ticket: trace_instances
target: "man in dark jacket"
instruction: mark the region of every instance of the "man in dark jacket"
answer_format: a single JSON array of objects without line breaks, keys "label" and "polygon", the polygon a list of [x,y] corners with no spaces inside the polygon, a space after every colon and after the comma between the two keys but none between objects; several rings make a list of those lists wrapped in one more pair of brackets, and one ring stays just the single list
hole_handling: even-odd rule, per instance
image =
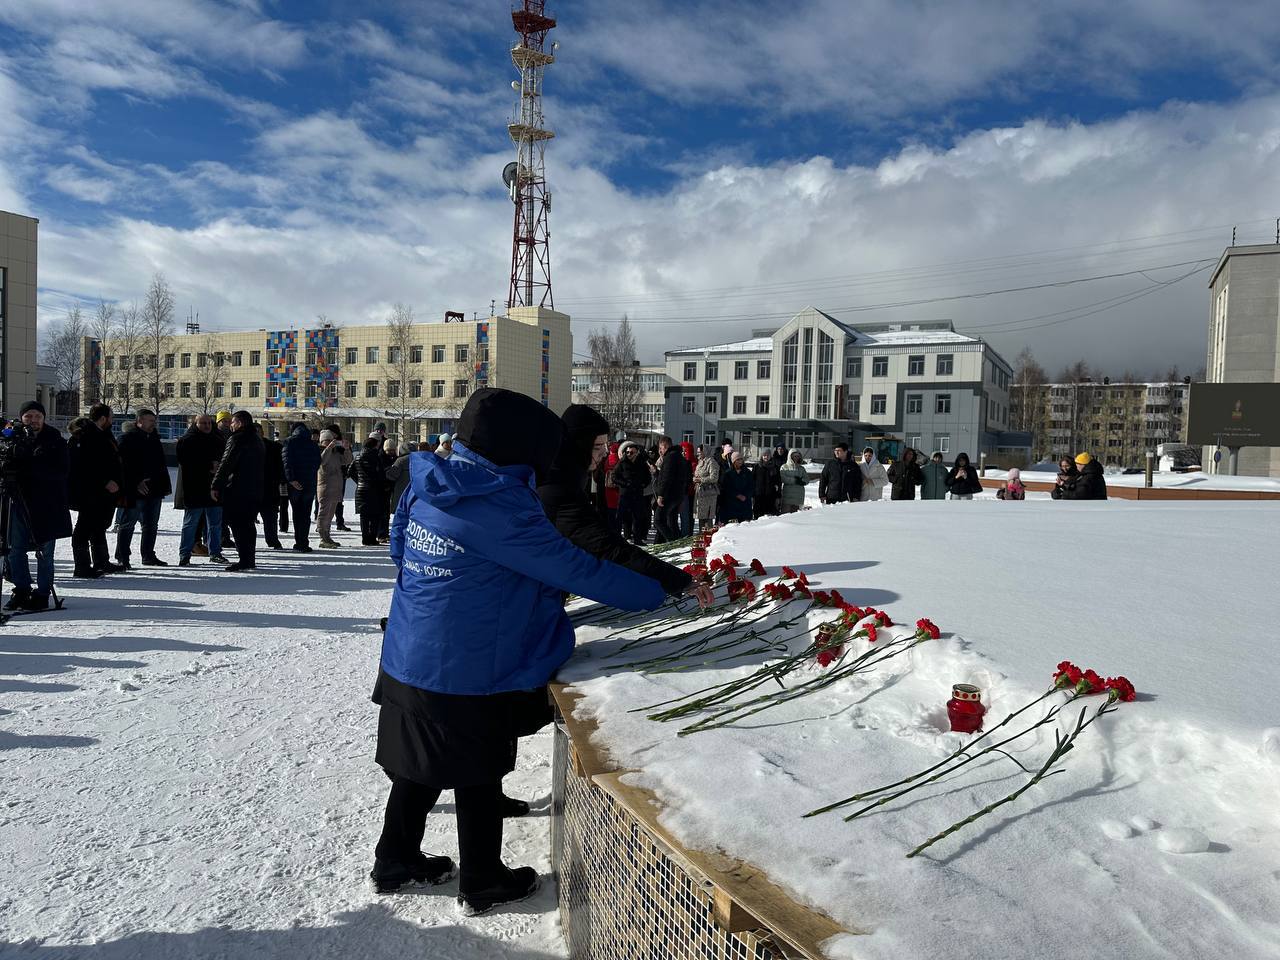
[{"label": "man in dark jacket", "polygon": [[1076,500],[1107,500],[1107,490],[1102,465],[1094,458],[1086,452],[1078,455],[1074,460],[1080,474],[1072,481],[1063,485],[1061,499]]},{"label": "man in dark jacket", "polygon": [[915,488],[924,483],[924,476],[918,463],[915,449],[906,448],[901,459],[891,465],[887,473],[891,486],[891,500],[913,500],[917,497]]},{"label": "man in dark jacket", "polygon": [[116,562],[126,568],[130,566],[131,547],[134,529],[140,521],[142,526],[141,545],[142,564],[146,566],[168,566],[155,553],[158,523],[163,500],[172,489],[162,444],[156,429],[156,415],[148,409],[140,409],[136,415],[135,430],[125,433],[119,444],[124,480],[122,485],[125,502],[124,514],[120,523],[115,550]]},{"label": "man in dark jacket", "polygon": [[753,516],[758,519],[763,516],[777,514],[779,510],[779,501],[781,493],[781,481],[780,468],[769,451],[764,451],[759,462],[753,469],[755,485],[753,503]]},{"label": "man in dark jacket", "polygon": [[261,508],[264,495],[264,444],[254,428],[252,414],[241,409],[232,416],[231,432],[211,486],[212,499],[223,507],[225,520],[234,532],[239,556],[238,560],[224,568],[227,572],[256,569],[256,518]]},{"label": "man in dark jacket", "polygon": [[961,452],[957,455],[952,468],[949,472],[945,482],[952,499],[971,500],[975,494],[981,493],[983,488],[976,469],[972,465],[966,453]]},{"label": "man in dark jacket", "polygon": [[820,477],[818,494],[820,502],[827,504],[847,502],[856,502],[860,500],[864,477],[858,465],[849,459],[849,449],[846,443],[837,443],[834,449],[834,458],[825,465]]},{"label": "man in dark jacket", "polygon": [[730,468],[722,473],[720,479],[721,496],[720,503],[720,519],[724,522],[733,522],[752,520],[752,502],[754,494],[755,482],[751,471],[745,464],[744,458],[740,452],[736,451],[729,455]]},{"label": "man in dark jacket", "polygon": [[287,530],[287,524],[281,521],[287,517],[288,496],[280,493],[281,488],[285,486],[282,445],[279,441],[267,436],[262,423],[257,422],[255,428],[264,445],[264,493],[260,514],[263,524],[264,539],[269,548],[279,550],[284,548],[279,536],[280,531]]},{"label": "man in dark jacket", "polygon": [[658,543],[680,539],[680,518],[691,477],[691,470],[680,449],[676,448],[669,436],[662,436],[659,440],[659,464],[655,479],[655,522]]},{"label": "man in dark jacket", "polygon": [[106,534],[114,512],[122,478],[121,463],[111,431],[112,411],[108,405],[99,403],[91,407],[88,420],[78,431],[74,431],[69,445],[70,469],[68,489],[71,508],[79,512],[72,536],[74,577],[93,578],[121,569],[111,562]]},{"label": "man in dark jacket", "polygon": [[294,550],[298,552],[311,552],[308,537],[315,498],[321,451],[305,424],[300,422],[294,425],[289,437],[284,443],[282,456],[284,477],[290,502],[294,532]]},{"label": "man in dark jacket", "polygon": [[[21,425],[10,428],[16,441],[17,497],[10,513],[8,567],[8,576],[15,586],[5,609],[38,611],[47,609],[54,579],[54,553],[57,539],[72,536],[72,528],[67,500],[68,464],[67,444],[57,429],[46,424],[43,405],[29,400],[20,409]],[[37,580],[34,592],[27,557],[28,550],[37,552]]]},{"label": "man in dark jacket", "polygon": [[628,440],[619,449],[619,461],[611,475],[614,486],[619,490],[618,514],[624,538],[636,544],[646,544],[649,530],[649,506],[645,491],[652,481],[652,474],[646,458],[637,444]]},{"label": "man in dark jacket", "polygon": [[374,435],[366,439],[359,455],[352,463],[351,472],[355,480],[355,508],[360,517],[362,546],[378,546],[381,520],[384,515],[386,499],[386,480],[380,440]]},{"label": "man in dark jacket", "polygon": [[211,496],[211,480],[221,460],[226,442],[220,433],[215,430],[213,418],[207,412],[196,416],[195,421],[177,444],[178,476],[178,494],[181,498],[184,514],[179,551],[179,566],[189,566],[201,519],[205,520],[209,562],[226,565],[229,561],[221,554],[223,511]]}]

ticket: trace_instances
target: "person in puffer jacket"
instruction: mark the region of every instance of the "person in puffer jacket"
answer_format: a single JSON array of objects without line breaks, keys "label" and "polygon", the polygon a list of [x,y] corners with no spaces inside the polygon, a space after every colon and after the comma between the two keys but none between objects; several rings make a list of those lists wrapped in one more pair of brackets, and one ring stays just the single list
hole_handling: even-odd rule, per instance
[{"label": "person in puffer jacket", "polygon": [[371,877],[378,892],[391,893],[446,881],[455,870],[451,859],[420,852],[426,817],[445,788],[454,790],[460,857],[459,906],[472,915],[532,894],[539,880],[533,867],[510,869],[502,863],[503,777],[513,769],[517,738],[530,708],[529,691],[545,686],[573,651],[574,632],[561,600],[565,591],[628,611],[654,610],[667,596],[659,582],[581,551],[557,532],[535,492],[538,479],[548,475],[564,437],[560,419],[534,399],[511,391],[489,388],[474,391],[465,404],[449,459],[430,452],[410,458],[410,483],[397,508],[391,532],[391,556],[398,568],[373,700],[380,705],[376,760],[393,782]]}]

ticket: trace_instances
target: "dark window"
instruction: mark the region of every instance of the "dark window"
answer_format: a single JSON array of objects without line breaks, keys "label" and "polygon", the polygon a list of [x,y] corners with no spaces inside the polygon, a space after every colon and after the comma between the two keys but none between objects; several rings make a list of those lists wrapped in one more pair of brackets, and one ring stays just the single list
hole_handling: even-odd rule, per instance
[{"label": "dark window", "polygon": [[909,414],[918,414],[922,413],[923,405],[923,394],[909,394],[906,398],[907,410],[905,411]]},{"label": "dark window", "polygon": [[771,372],[771,360],[759,360],[757,363],[757,378],[766,380],[770,378]]},{"label": "dark window", "polygon": [[888,356],[873,357],[872,368],[872,377],[884,377],[888,375]]},{"label": "dark window", "polygon": [[734,376],[735,380],[743,380],[748,378],[749,374],[749,361],[735,361],[734,366]]},{"label": "dark window", "polygon": [[887,395],[872,395],[871,400],[871,415],[885,415],[887,410]]},{"label": "dark window", "polygon": [[936,401],[935,412],[939,414],[949,414],[951,411],[951,394],[937,394]]},{"label": "dark window", "polygon": [[733,399],[733,413],[736,415],[744,415],[747,411],[747,400],[746,396],[735,396]]},{"label": "dark window", "polygon": [[940,354],[937,358],[937,375],[952,375],[954,363],[952,354]]},{"label": "dark window", "polygon": [[683,378],[685,382],[694,382],[697,378],[697,366],[696,362],[685,362],[683,366]]},{"label": "dark window", "polygon": [[910,356],[908,362],[908,376],[923,376],[925,372],[925,357],[922,355]]}]

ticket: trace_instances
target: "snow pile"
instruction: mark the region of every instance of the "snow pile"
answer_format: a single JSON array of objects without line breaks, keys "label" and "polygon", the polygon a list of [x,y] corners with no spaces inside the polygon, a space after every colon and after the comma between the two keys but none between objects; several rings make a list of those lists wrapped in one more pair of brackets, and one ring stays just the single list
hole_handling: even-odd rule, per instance
[{"label": "snow pile", "polygon": [[[885,609],[901,624],[929,616],[944,634],[874,671],[728,727],[677,738],[678,723],[656,723],[631,710],[752,672],[765,656],[667,674],[604,673],[611,644],[586,642],[563,674],[582,690],[609,752],[668,804],[664,822],[691,847],[718,848],[763,867],[772,878],[861,934],[827,944],[836,958],[970,957],[1103,958],[1280,957],[1280,717],[1280,664],[1274,652],[1275,571],[1280,569],[1280,506],[1263,503],[1004,503],[980,500],[830,506],[732,528],[718,535],[711,552],[763,560],[772,578],[785,562],[858,605]],[[846,824],[837,812],[802,820],[805,811],[913,773],[949,755],[965,738],[949,732],[944,704],[955,681],[977,684],[995,721],[1044,692],[1060,659],[1132,679],[1141,694],[1089,728],[1055,775],[1007,806],[909,860],[903,854],[924,839],[1020,786],[1042,760],[1053,744],[1052,725],[940,781]],[[1064,731],[1078,711],[1060,718]]]},{"label": "snow pile", "polygon": [[[91,957],[97,960],[360,958],[459,960],[564,957],[548,872],[549,734],[523,740],[517,769],[505,782],[510,795],[532,800],[535,814],[506,824],[503,856],[512,864],[532,864],[544,874],[544,890],[515,909],[465,921],[455,916],[456,881],[417,897],[376,897],[366,885],[389,783],[373,761],[377,709],[369,701],[380,649],[379,617],[386,613],[394,571],[384,551],[358,548],[358,534],[337,534],[345,548],[304,555],[260,549],[256,575],[225,574],[210,564],[152,569],[95,582],[70,581],[69,544],[60,543],[57,564],[66,611],[16,619],[0,628],[0,935],[0,953],[6,960]],[[426,850],[457,856],[451,793],[427,821]],[[165,506],[158,553],[176,563],[180,514]]]}]

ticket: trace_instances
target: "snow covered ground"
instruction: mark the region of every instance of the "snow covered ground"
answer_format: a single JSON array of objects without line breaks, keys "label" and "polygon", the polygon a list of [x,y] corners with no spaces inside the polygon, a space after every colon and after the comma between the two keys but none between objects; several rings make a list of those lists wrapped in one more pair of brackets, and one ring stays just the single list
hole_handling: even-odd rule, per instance
[{"label": "snow covered ground", "polygon": [[[60,579],[66,612],[16,619],[0,628],[0,957],[39,960],[151,960],[233,958],[548,958],[564,956],[549,884],[531,901],[492,916],[463,920],[455,915],[456,882],[419,897],[377,898],[366,884],[388,782],[372,761],[377,710],[369,701],[393,571],[384,551],[358,548],[358,534],[345,534],[344,549],[307,555],[260,550],[257,574],[233,576],[202,563],[190,568],[147,569],[93,583]],[[535,813],[506,827],[504,857],[548,872],[549,735],[523,741],[518,769],[506,782],[508,793],[534,801]],[[427,849],[456,856],[451,794],[428,820]],[[165,506],[158,554],[175,563],[179,514]],[[59,577],[69,578],[69,543],[58,552]]]},{"label": "snow covered ground", "polygon": [[[565,674],[580,685],[610,753],[667,802],[666,824],[691,847],[717,847],[765,868],[773,878],[862,935],[830,942],[831,956],[867,960],[918,958],[1280,958],[1280,659],[1276,655],[1276,575],[1280,568],[1280,504],[1224,502],[1005,503],[984,497],[970,502],[871,503],[825,507],[728,529],[717,536],[712,552],[763,560],[772,578],[785,562],[856,604],[886,609],[899,624],[927,615],[944,635],[871,673],[727,728],[676,738],[677,723],[657,723],[629,710],[751,672],[764,658],[668,674],[602,673],[618,641],[583,642]],[[990,717],[999,718],[1046,690],[1060,659],[1133,680],[1141,694],[1087,730],[1062,769],[1018,800],[908,861],[910,847],[1024,783],[1027,774],[999,755],[847,824],[836,814],[801,820],[803,812],[920,769],[946,756],[961,740],[948,730],[944,705],[953,682],[973,682],[983,690]],[[1037,764],[1054,744],[1050,729],[1016,746],[1021,763]]]}]

